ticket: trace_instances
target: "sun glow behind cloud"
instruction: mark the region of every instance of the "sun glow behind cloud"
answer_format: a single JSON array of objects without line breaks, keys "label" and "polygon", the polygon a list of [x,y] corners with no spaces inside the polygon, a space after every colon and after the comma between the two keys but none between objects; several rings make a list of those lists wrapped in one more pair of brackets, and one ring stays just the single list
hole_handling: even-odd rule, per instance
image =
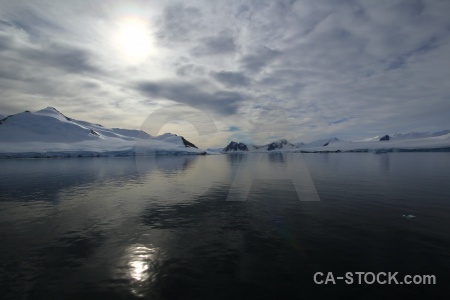
[{"label": "sun glow behind cloud", "polygon": [[152,34],[149,29],[149,24],[143,19],[136,17],[127,17],[122,19],[117,23],[117,27],[114,33],[114,45],[119,52],[123,60],[131,64],[138,64],[144,62],[150,55],[150,54],[156,50],[153,44]]}]

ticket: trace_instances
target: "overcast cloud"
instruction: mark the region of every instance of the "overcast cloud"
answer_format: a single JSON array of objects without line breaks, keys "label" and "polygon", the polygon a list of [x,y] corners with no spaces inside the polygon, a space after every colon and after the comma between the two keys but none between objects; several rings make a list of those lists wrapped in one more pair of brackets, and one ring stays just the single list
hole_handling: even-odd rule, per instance
[{"label": "overcast cloud", "polygon": [[450,128],[450,17],[450,2],[446,0],[404,0],[376,1],[350,0],[166,1],[44,1],[0,0],[0,114],[5,115],[52,106],[69,116],[112,127],[139,128],[149,114],[161,107],[172,107],[175,111],[180,104],[192,106],[215,119],[218,131],[214,136],[202,137],[193,133],[189,138],[203,147],[222,146],[231,140],[267,142],[261,128],[269,132],[266,139],[288,137],[296,142],[336,136],[345,139],[369,137],[389,133],[419,131],[437,131]]}]

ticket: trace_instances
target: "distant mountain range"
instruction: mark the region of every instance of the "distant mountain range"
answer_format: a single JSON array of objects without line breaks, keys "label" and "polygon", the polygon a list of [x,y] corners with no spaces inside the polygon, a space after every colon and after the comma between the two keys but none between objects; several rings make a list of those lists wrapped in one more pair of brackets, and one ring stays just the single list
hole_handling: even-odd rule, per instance
[{"label": "distant mountain range", "polygon": [[361,140],[348,141],[340,140],[336,137],[318,140],[308,143],[291,143],[284,139],[272,142],[265,145],[254,145],[231,141],[222,151],[222,153],[245,152],[268,152],[272,151],[312,153],[321,152],[374,152],[429,151],[450,151],[450,130],[430,133],[423,132],[421,133],[395,134],[391,136],[387,135]]},{"label": "distant mountain range", "polygon": [[0,157],[27,157],[58,156],[130,156],[140,152],[177,153],[198,154],[205,153],[183,137],[168,133],[154,137],[141,130],[134,130],[115,128],[106,128],[101,125],[73,119],[66,116],[53,107],[49,107],[35,112],[27,111],[13,115],[0,117]]},{"label": "distant mountain range", "polygon": [[228,144],[223,150],[223,152],[242,151],[262,151],[285,150],[290,150],[298,148],[296,145],[290,143],[286,140],[284,139],[280,139],[282,140],[275,141],[270,143],[266,145],[247,145],[241,142],[235,142],[233,141]]},{"label": "distant mountain range", "polygon": [[154,137],[140,130],[134,130],[115,128],[106,128],[101,125],[73,119],[63,114],[53,107],[49,107],[35,112],[28,111],[8,116],[0,115],[0,158],[11,157],[47,157],[98,156],[128,156],[158,154],[190,154],[252,152],[306,152],[310,153],[321,152],[380,152],[403,151],[450,151],[450,130],[435,132],[418,132],[379,136],[360,140],[346,141],[335,137],[317,140],[309,143],[292,143],[284,139],[275,141],[262,145],[255,145],[232,141],[224,148],[201,150],[183,137],[168,133]]}]

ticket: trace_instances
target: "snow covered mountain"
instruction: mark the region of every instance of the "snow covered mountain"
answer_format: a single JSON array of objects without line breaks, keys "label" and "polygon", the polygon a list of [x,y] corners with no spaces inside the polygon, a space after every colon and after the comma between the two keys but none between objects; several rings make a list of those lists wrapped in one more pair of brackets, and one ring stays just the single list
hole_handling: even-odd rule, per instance
[{"label": "snow covered mountain", "polygon": [[97,124],[87,123],[89,122],[75,120],[67,117],[51,106],[33,113],[28,111],[10,116],[2,120],[0,127],[0,142],[53,142],[70,143],[91,140],[95,140],[113,138],[131,141],[137,138],[144,139],[151,137],[144,132],[139,130],[130,130],[114,128],[110,129]]},{"label": "snow covered mountain", "polygon": [[388,135],[367,139],[351,141],[346,141],[336,140],[331,142],[325,146],[312,146],[314,143],[307,144],[307,146],[300,148],[302,152],[373,152],[377,153],[390,152],[417,151],[450,151],[450,131],[446,130],[441,132],[433,133],[407,134],[390,136]]},{"label": "snow covered mountain", "polygon": [[249,151],[248,147],[247,145],[243,143],[239,143],[232,141],[223,149],[223,152],[238,151]]},{"label": "snow covered mountain", "polygon": [[[201,154],[205,153],[183,137],[168,133],[155,137],[149,135],[143,131],[115,128],[107,128],[100,125],[70,118],[66,116],[54,108],[49,107],[35,112],[27,111],[10,116],[0,115],[0,158],[9,157],[44,157],[75,156],[124,156],[166,154]],[[293,152],[379,152],[402,151],[450,151],[450,129],[433,133],[425,132],[418,132],[378,136],[360,140],[346,141],[335,138],[322,139],[308,143],[291,143],[284,139],[278,140],[265,145],[250,145],[233,141],[220,151],[224,153],[237,152],[268,152],[272,151]],[[218,153],[217,149],[210,149],[207,153]]]},{"label": "snow covered mountain", "polygon": [[73,119],[66,116],[54,108],[48,107],[33,113],[28,111],[0,119],[0,157],[30,157],[53,156],[106,156],[117,155],[128,156],[135,155],[137,151],[144,153],[154,152],[163,153],[189,153],[196,154],[203,153],[196,146],[180,136],[173,134],[166,134],[156,137],[152,137],[143,131],[115,128],[106,128],[101,125]]},{"label": "snow covered mountain", "polygon": [[445,130],[443,131],[435,132],[429,133],[431,132],[415,132],[404,134],[395,134],[390,138],[393,140],[399,140],[412,139],[425,138],[442,136],[450,133],[450,130]]},{"label": "snow covered mountain", "polygon": [[247,145],[243,143],[235,142],[233,141],[221,151],[225,153],[229,152],[244,151],[255,152],[278,151],[294,151],[306,148],[326,147],[329,145],[339,142],[338,138],[330,138],[326,139],[322,139],[312,142],[306,144],[301,142],[295,144],[291,143],[285,139],[278,140],[265,145]]},{"label": "snow covered mountain", "polygon": [[275,141],[265,145],[247,145],[240,142],[236,142],[232,141],[221,151],[225,153],[230,152],[244,151],[257,152],[273,151],[275,150],[280,151],[293,150],[298,149],[298,146],[291,143],[284,139],[280,139],[282,140]]},{"label": "snow covered mountain", "polygon": [[167,143],[176,144],[180,144],[180,140],[185,147],[191,148],[195,148],[197,149],[199,148],[192,143],[186,140],[184,137],[169,133],[165,133],[165,134],[152,138],[157,141],[161,141]]},{"label": "snow covered mountain", "polygon": [[243,143],[231,142],[228,146],[223,149],[222,153],[227,153],[240,151],[245,152],[260,152],[275,151],[298,152],[312,153],[319,152],[374,152],[413,151],[450,151],[450,129],[444,131],[429,133],[419,133],[397,134],[391,136],[387,135],[359,140],[349,141],[340,140],[336,138],[321,139],[308,143],[300,143],[292,144],[285,140],[281,140],[261,146],[247,145]]},{"label": "snow covered mountain", "polygon": [[280,139],[282,140],[275,141],[267,145],[267,151],[280,150],[284,150],[295,149],[298,147],[284,139]]},{"label": "snow covered mountain", "polygon": [[300,148],[304,148],[319,147],[326,147],[333,144],[340,142],[338,138],[332,137],[334,138],[322,139],[318,140],[308,143],[301,145]]}]

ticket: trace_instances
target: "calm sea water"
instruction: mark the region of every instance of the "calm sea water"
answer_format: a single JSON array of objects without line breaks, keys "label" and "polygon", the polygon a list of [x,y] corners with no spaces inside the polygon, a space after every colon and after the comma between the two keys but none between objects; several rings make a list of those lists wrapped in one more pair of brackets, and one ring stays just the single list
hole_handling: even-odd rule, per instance
[{"label": "calm sea water", "polygon": [[[335,154],[290,154],[183,156],[148,158],[92,158],[0,160],[0,299],[338,299],[448,299],[450,272],[450,153],[339,153]],[[313,277],[316,272],[332,272],[336,276],[359,272],[399,272],[398,279],[406,275],[436,275],[437,285],[346,284],[341,280],[325,285],[314,284]],[[227,197],[231,188],[242,182],[241,178],[250,182],[244,198]],[[318,195],[318,201],[310,201],[303,188]],[[404,219],[403,214],[416,215],[415,219]]]}]

